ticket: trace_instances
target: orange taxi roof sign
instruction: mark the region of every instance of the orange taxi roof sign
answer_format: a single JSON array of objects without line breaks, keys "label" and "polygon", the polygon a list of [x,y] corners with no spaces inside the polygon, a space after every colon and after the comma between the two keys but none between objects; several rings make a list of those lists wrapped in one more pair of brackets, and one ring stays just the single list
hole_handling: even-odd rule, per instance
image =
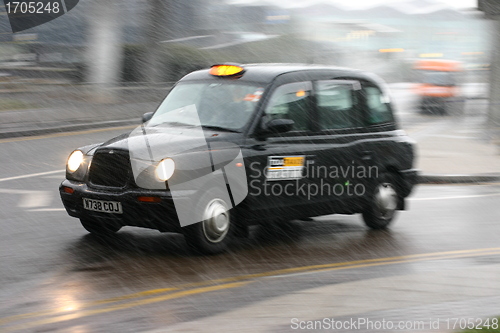
[{"label": "orange taxi roof sign", "polygon": [[242,74],[244,70],[245,69],[241,66],[233,64],[223,64],[219,65],[213,65],[209,71],[210,74],[216,76],[233,76],[238,74]]}]

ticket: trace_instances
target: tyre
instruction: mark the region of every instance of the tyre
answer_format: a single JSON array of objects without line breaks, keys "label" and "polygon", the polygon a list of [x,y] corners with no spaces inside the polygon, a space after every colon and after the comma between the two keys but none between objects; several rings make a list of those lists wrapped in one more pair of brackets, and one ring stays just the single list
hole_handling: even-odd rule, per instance
[{"label": "tyre", "polygon": [[443,104],[436,102],[429,106],[430,114],[435,115],[444,115],[446,111],[445,112],[445,107]]},{"label": "tyre", "polygon": [[108,224],[93,220],[84,219],[80,219],[80,221],[83,227],[89,232],[95,235],[103,236],[107,236],[111,235],[115,233],[121,229],[121,226],[116,225],[112,224]]},{"label": "tyre", "polygon": [[446,102],[438,104],[438,114],[443,116],[448,115],[450,107],[450,103]]},{"label": "tyre", "polygon": [[234,212],[231,208],[231,204],[224,199],[228,195],[223,195],[222,191],[215,189],[206,192],[199,201],[196,208],[200,222],[184,227],[184,235],[189,248],[197,253],[208,254],[216,254],[226,251],[233,238],[235,230],[234,219]]},{"label": "tyre", "polygon": [[398,190],[397,176],[393,174],[383,174],[378,178],[377,178],[368,198],[368,204],[362,214],[364,223],[371,229],[384,229],[388,227],[390,223],[394,220],[400,197],[400,190]]},{"label": "tyre", "polygon": [[418,106],[419,113],[423,115],[428,114],[430,113],[426,105],[422,102],[420,102]]},{"label": "tyre", "polygon": [[426,103],[422,103],[420,106],[420,114],[425,115],[433,115],[435,112],[434,107],[432,104]]}]

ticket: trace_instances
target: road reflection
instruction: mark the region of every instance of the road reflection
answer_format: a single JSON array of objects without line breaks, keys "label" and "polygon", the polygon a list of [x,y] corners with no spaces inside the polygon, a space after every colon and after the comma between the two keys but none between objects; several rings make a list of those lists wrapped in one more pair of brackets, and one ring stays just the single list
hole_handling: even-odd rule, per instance
[{"label": "road reflection", "polygon": [[159,234],[155,232],[126,228],[111,238],[99,238],[92,235],[86,235],[64,250],[64,260],[68,262],[68,273],[90,287],[94,292],[99,293],[118,287],[126,288],[132,290],[151,289],[158,286],[166,287],[264,272],[295,267],[409,254],[408,242],[403,235],[397,235],[392,231],[379,231],[367,230],[356,216],[325,216],[312,221],[296,221],[252,227],[249,239],[238,239],[230,252],[214,256],[199,256],[189,252],[182,236],[177,234]]}]

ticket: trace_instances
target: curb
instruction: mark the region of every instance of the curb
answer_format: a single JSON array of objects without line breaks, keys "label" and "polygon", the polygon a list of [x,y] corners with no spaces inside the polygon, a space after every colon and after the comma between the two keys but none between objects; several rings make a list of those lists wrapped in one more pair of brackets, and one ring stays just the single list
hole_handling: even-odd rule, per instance
[{"label": "curb", "polygon": [[500,173],[494,173],[492,174],[456,174],[458,175],[448,174],[443,175],[437,174],[418,174],[417,184],[466,184],[477,183],[500,182]]},{"label": "curb", "polygon": [[50,134],[66,132],[75,131],[79,131],[91,129],[104,128],[108,127],[110,128],[131,125],[140,125],[141,121],[138,117],[133,119],[113,121],[107,121],[94,123],[90,123],[70,125],[65,125],[52,127],[33,129],[28,130],[24,129],[20,131],[14,131],[0,132],[0,139],[35,136]]}]

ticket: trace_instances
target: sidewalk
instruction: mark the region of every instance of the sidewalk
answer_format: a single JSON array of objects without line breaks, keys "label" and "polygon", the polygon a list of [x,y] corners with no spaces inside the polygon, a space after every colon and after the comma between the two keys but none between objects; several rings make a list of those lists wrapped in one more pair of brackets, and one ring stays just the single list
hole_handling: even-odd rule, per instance
[{"label": "sidewalk", "polygon": [[434,124],[424,124],[422,128],[407,130],[408,134],[417,141],[417,167],[421,172],[420,183],[463,183],[493,181],[500,181],[500,143],[499,138],[492,135],[486,127],[486,120],[487,100],[469,100],[464,115],[457,117],[438,117]]},{"label": "sidewalk", "polygon": [[14,137],[40,135],[51,133],[117,126],[140,124],[141,117],[144,113],[154,111],[167,93],[170,86],[134,87],[127,87],[115,89],[115,97],[112,103],[99,103],[93,100],[87,86],[68,86],[34,87],[29,90],[18,92],[6,92],[0,93],[0,105],[3,100],[14,101],[20,101],[24,104],[34,108],[28,109],[10,110],[0,111],[0,139]]},{"label": "sidewalk", "polygon": [[[500,286],[497,282],[500,271],[500,264],[478,266],[473,270],[453,269],[431,272],[370,279],[323,286],[311,289],[307,289],[255,303],[216,315],[175,325],[161,329],[149,331],[146,333],[179,332],[219,332],[224,331],[259,332],[319,331],[324,332],[336,331],[345,332],[462,332],[459,326],[454,328],[453,318],[468,318],[481,319],[498,316],[497,310],[500,305]],[[333,329],[328,327],[332,319],[341,324],[339,328]],[[407,329],[394,329],[401,323],[412,326]],[[317,323],[316,329],[306,329],[308,323]],[[383,323],[387,329],[374,329]],[[372,326],[361,323],[370,320]],[[394,325],[392,329],[388,329],[390,325]]]}]

